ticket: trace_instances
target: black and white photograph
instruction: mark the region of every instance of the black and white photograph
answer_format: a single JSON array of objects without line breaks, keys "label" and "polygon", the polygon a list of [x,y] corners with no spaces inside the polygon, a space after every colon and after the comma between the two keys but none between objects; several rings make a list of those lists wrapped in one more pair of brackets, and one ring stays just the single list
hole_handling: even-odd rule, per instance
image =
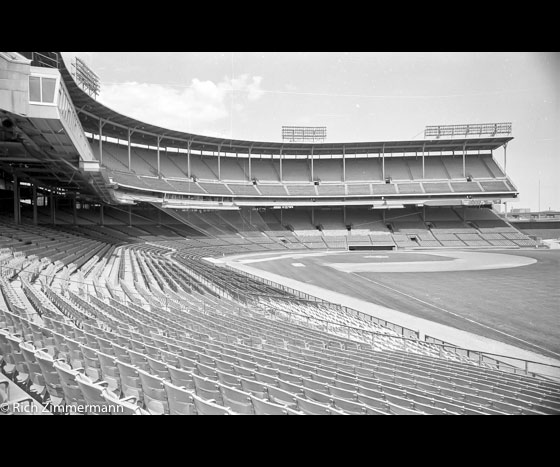
[{"label": "black and white photograph", "polygon": [[559,52],[0,52],[0,415],[560,415],[560,56]]}]

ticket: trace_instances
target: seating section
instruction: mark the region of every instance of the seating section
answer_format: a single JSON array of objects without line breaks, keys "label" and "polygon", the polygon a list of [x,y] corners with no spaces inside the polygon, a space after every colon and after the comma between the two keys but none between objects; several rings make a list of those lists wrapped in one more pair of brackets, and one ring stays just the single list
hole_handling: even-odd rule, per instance
[{"label": "seating section", "polygon": [[[222,156],[218,159],[217,155],[191,153],[189,166],[187,154],[160,150],[158,173],[157,152],[154,148],[132,147],[129,167],[128,149],[125,145],[103,142],[103,163],[112,179],[122,186],[155,191],[218,195],[263,196],[348,196],[397,194],[410,195],[446,193],[512,192],[516,190],[493,158],[491,154],[467,155],[465,161],[465,173],[463,173],[463,159],[461,155],[447,156],[432,155],[424,157],[424,165],[421,157],[387,155],[383,164],[382,158],[375,155],[367,157],[346,157],[344,165],[342,158],[314,158],[312,173],[310,159],[282,158],[282,164],[279,158],[253,157],[250,162],[247,157]],[[93,153],[99,155],[99,145],[94,141],[92,147]],[[254,180],[258,181],[259,189],[246,184]],[[316,190],[312,183],[316,181],[320,182]],[[192,183],[191,179],[198,180],[202,184]],[[393,183],[383,184],[388,178]],[[473,179],[467,183],[466,177]]]},{"label": "seating section", "polygon": [[259,192],[257,190],[254,185],[250,184],[251,185],[242,185],[228,184],[228,186],[231,191],[232,192],[237,195],[250,196],[259,196]]},{"label": "seating section", "polygon": [[398,186],[398,190],[400,194],[412,194],[423,193],[422,186],[420,183],[399,183]]},{"label": "seating section", "polygon": [[[348,243],[416,245],[425,242],[474,242],[509,241],[517,245],[527,240],[519,231],[489,232],[486,240],[479,231],[452,234],[413,227],[422,222],[418,213],[404,211],[408,224],[400,223],[401,216],[392,213],[389,223],[406,225],[417,234],[376,232],[360,226],[346,235],[326,235],[312,226],[305,212],[290,212],[287,219],[299,227],[296,236],[287,231],[281,236],[268,235],[251,227],[276,225],[257,212],[191,213],[190,222],[215,231],[216,236],[180,237],[159,235],[167,232],[145,220],[132,227],[116,223],[126,220],[127,212],[110,210],[114,234],[130,240],[108,243],[92,238],[102,234],[89,227],[69,234],[68,229],[17,225],[3,218],[0,231],[0,406],[10,413],[16,413],[16,402],[36,406],[48,413],[76,413],[86,405],[90,414],[173,414],[198,415],[269,414],[294,415],[397,414],[560,414],[560,383],[479,360],[460,351],[419,340],[412,330],[407,339],[392,325],[330,303],[301,300],[283,289],[202,260],[206,257],[280,247],[280,240],[307,249],[346,248]],[[449,220],[458,213],[432,211],[432,218]],[[346,213],[353,221],[368,220],[357,208]],[[489,219],[487,213],[468,216]],[[246,220],[255,215],[254,224]],[[151,241],[142,241],[144,233]]]},{"label": "seating section", "polygon": [[286,185],[286,188],[290,196],[317,196],[317,193],[315,185]]}]

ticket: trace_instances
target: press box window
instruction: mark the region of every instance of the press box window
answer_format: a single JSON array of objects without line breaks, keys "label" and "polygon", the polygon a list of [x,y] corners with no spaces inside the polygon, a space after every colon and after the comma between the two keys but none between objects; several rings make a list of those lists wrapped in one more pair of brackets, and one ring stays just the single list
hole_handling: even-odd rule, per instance
[{"label": "press box window", "polygon": [[52,78],[29,76],[29,94],[31,102],[54,103],[55,91],[56,83],[56,79]]}]

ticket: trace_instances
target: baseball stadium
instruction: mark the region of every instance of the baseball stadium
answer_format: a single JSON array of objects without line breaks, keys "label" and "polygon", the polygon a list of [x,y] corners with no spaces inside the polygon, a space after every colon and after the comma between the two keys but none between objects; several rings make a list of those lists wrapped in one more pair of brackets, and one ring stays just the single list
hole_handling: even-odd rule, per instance
[{"label": "baseball stadium", "polygon": [[521,195],[507,171],[507,149],[516,144],[511,122],[427,126],[422,139],[333,143],[324,141],[324,128],[283,127],[287,141],[237,140],[178,131],[150,124],[117,112],[96,99],[100,84],[96,73],[78,58],[70,67],[59,52],[0,52],[0,414],[259,415],[441,415],[560,414],[560,350],[559,289],[560,251],[542,238],[558,238],[560,224],[551,220],[537,227],[510,220],[496,208]]}]

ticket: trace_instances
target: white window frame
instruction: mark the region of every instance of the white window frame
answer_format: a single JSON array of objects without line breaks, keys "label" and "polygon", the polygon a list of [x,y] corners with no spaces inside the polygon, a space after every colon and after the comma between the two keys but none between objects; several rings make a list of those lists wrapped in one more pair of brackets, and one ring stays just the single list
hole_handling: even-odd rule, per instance
[{"label": "white window frame", "polygon": [[[40,78],[40,88],[39,86],[40,93],[40,97],[41,101],[37,101],[31,100],[30,91],[28,88],[28,97],[30,104],[36,105],[57,106],[59,88],[60,86],[60,79],[55,76],[47,74],[35,73],[29,74],[29,78]],[[43,94],[43,78],[55,79],[54,97],[53,102],[42,102]]]}]

